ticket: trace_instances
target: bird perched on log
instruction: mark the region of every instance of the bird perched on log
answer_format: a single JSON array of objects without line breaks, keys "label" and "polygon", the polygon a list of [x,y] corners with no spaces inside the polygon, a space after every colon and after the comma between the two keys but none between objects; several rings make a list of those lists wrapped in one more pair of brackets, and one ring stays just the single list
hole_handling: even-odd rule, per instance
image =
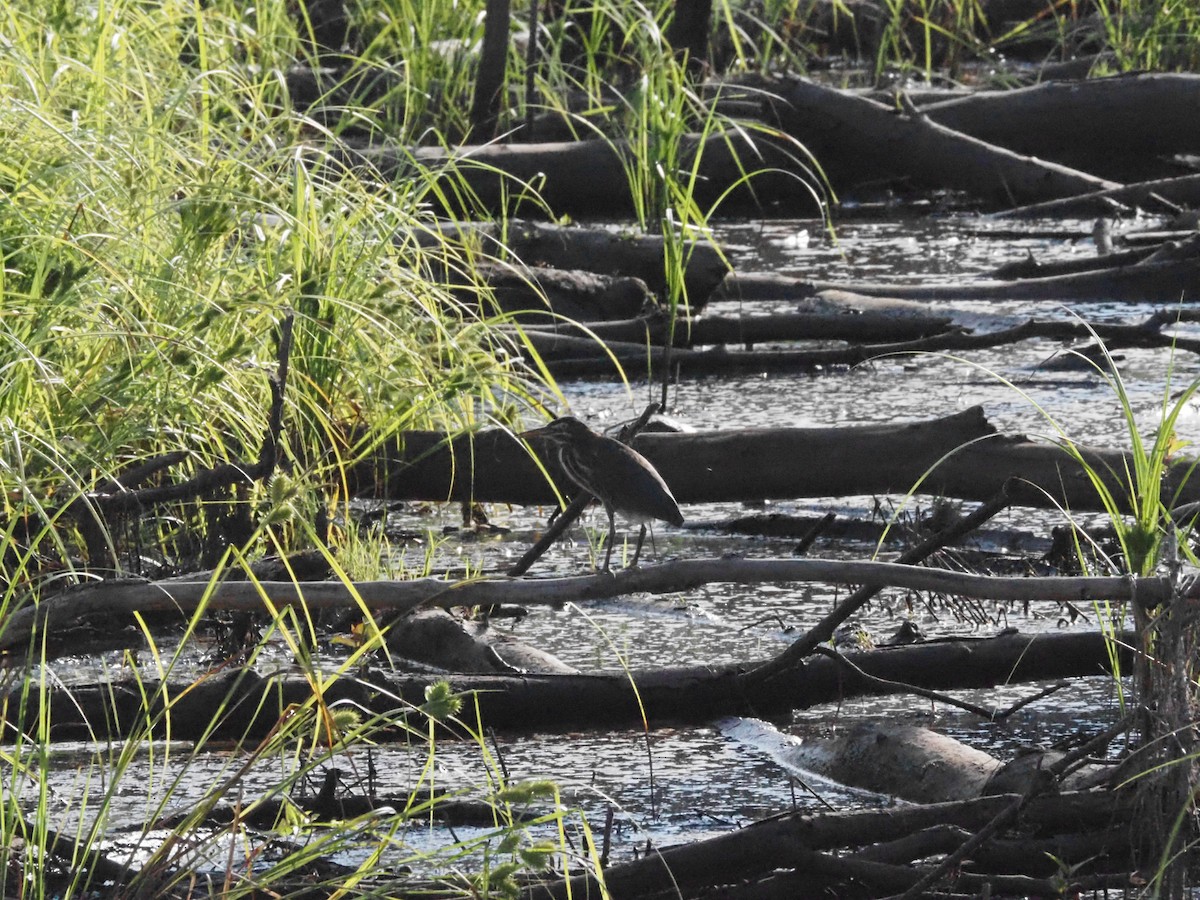
[{"label": "bird perched on log", "polygon": [[631,565],[636,565],[646,533],[646,521],[658,519],[680,526],[684,519],[670,489],[648,460],[625,444],[594,432],[576,417],[563,416],[540,428],[525,432],[520,437],[547,442],[555,452],[562,470],[575,484],[602,502],[610,522],[603,570],[609,570],[615,533],[615,511],[641,523],[641,530]]}]

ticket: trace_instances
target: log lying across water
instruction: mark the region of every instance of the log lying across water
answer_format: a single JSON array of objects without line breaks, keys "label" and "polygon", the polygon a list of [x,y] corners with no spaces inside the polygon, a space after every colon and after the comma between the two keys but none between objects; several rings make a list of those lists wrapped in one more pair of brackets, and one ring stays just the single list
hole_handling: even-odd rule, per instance
[{"label": "log lying across water", "polygon": [[[524,216],[545,215],[548,208],[556,215],[632,215],[636,209],[633,180],[634,152],[625,140],[595,139],[553,143],[464,145],[448,150],[439,147],[403,148],[368,146],[356,149],[345,148],[338,165],[360,166],[389,179],[409,177],[418,170],[437,185],[428,198],[454,216],[465,218],[477,213],[479,207],[492,211],[514,210]],[[715,135],[685,134],[679,138],[678,171],[689,174],[695,167],[697,178],[688,193],[705,210],[723,201],[758,206],[765,197],[774,202],[788,201],[805,214],[819,213],[815,181],[809,170],[809,160],[794,142],[743,129]],[[1113,186],[1094,182],[1074,193]],[[1063,195],[1040,193],[1029,200]],[[752,181],[745,180],[748,173],[758,173]]]},{"label": "log lying across water", "polygon": [[[402,248],[409,240],[428,250],[444,251],[443,241],[459,240],[478,249],[489,258],[502,260],[519,273],[520,268],[577,270],[640,279],[661,299],[667,292],[664,263],[665,243],[663,236],[603,228],[566,226],[512,219],[504,227],[490,222],[463,222],[443,223],[429,231],[409,230],[397,233],[394,239]],[[683,245],[684,284],[689,304],[693,310],[701,309],[730,269],[720,250],[713,244],[701,241],[686,241]]]},{"label": "log lying across water", "polygon": [[[424,702],[426,689],[444,679],[476,705],[484,727],[519,731],[611,727],[659,727],[686,722],[705,722],[724,715],[770,716],[859,695],[904,691],[903,685],[886,689],[847,670],[840,661],[820,656],[763,681],[743,678],[746,667],[692,667],[595,674],[387,676],[381,673],[341,677],[322,690],[324,702],[346,701],[363,710],[400,721]],[[28,722],[38,722],[45,704],[53,739],[116,739],[134,734],[150,720],[156,733],[181,740],[259,740],[271,731],[289,706],[302,707],[312,701],[313,683],[301,677],[264,677],[251,668],[232,670],[196,683],[151,683],[53,688],[40,693],[18,687],[8,696],[9,709],[24,709]],[[938,690],[978,688],[1063,677],[1084,677],[1108,673],[1114,646],[1105,635],[1094,633],[1026,635],[1008,631],[994,638],[940,641],[845,654],[868,677]],[[1123,671],[1128,664],[1126,650],[1116,647]],[[170,698],[170,722],[163,715],[164,698]],[[11,728],[0,740],[13,740]]]},{"label": "log lying across water", "polygon": [[[1011,477],[1018,482],[1011,495],[1016,503],[1034,507],[1103,512],[1104,507],[1086,471],[1057,446],[996,433],[978,406],[944,418],[899,425],[711,431],[697,434],[641,434],[633,446],[655,465],[680,503],[689,503],[917,493],[980,501],[994,497]],[[524,445],[508,431],[488,430],[451,439],[441,432],[407,432],[354,471],[350,485],[354,494],[394,499],[554,505],[557,497]],[[1081,452],[1117,498],[1128,494],[1120,473],[1133,470],[1129,456],[1123,452],[1084,447]],[[1181,503],[1200,499],[1200,483],[1185,480],[1189,460],[1180,460],[1169,471],[1163,493]]]},{"label": "log lying across water", "polygon": [[[11,612],[0,635],[0,652],[16,658],[31,645],[43,644],[46,659],[79,652],[84,641],[107,639],[111,648],[142,637],[136,630],[122,634],[121,628],[136,629],[139,617],[183,623],[203,610],[250,613],[288,609],[366,611],[382,621],[396,614],[435,608],[517,606],[553,606],[614,598],[636,593],[664,594],[678,593],[717,583],[744,585],[822,583],[858,586],[873,593],[886,587],[1013,604],[1136,603],[1151,609],[1175,598],[1174,586],[1167,578],[1151,577],[1136,579],[1114,576],[1007,577],[979,575],[898,563],[819,559],[710,559],[675,561],[611,573],[555,578],[477,577],[462,582],[438,577],[352,582],[332,580],[310,582],[227,580],[223,581],[167,579],[155,582],[117,579],[89,582]],[[1190,601],[1200,596],[1200,586],[1194,583],[1180,595]]]},{"label": "log lying across water", "polygon": [[[1015,795],[999,795],[967,801],[814,814],[785,814],[709,839],[661,849],[638,860],[614,866],[605,871],[605,887],[612,897],[715,896],[713,885],[727,886],[732,897],[804,897],[833,896],[849,882],[876,890],[863,896],[899,895],[928,869],[909,864],[911,860],[950,852],[971,832],[980,832],[1022,799]],[[1043,855],[1055,849],[1048,843],[1039,847],[1028,836],[1071,835],[1083,829],[1102,831],[1133,817],[1133,798],[1126,793],[1096,791],[1033,799],[1023,804],[1016,823],[1018,835],[1027,839],[1021,867],[1054,874]],[[525,896],[533,900],[563,900],[570,897],[600,897],[601,887],[593,875],[583,875],[531,889]],[[1070,869],[1056,880],[1014,879],[1013,892],[1020,895],[1053,896],[1078,881],[1104,887]],[[963,881],[970,893],[937,896],[979,896],[987,880],[959,872],[954,879]],[[1014,847],[1011,841],[990,844],[970,868],[985,868],[998,862],[990,848]],[[877,847],[902,864],[885,865],[869,851]],[[858,852],[838,855],[819,852],[854,847]],[[746,881],[754,882],[755,893],[738,892]],[[1109,885],[1117,889],[1128,880],[1127,872]],[[1108,834],[1109,846],[1120,847],[1115,835]],[[953,826],[953,833],[936,837],[938,831]],[[928,839],[914,845],[914,837]],[[907,840],[907,854],[900,845]],[[1003,863],[1012,865],[1011,855]]]},{"label": "log lying across water", "polygon": [[1120,185],[1056,163],[1025,156],[940,124],[916,111],[904,112],[861,96],[801,79],[743,79],[770,98],[771,107],[785,129],[810,150],[835,180],[866,181],[888,175],[910,179],[924,186],[962,190],[1004,207],[1116,188]]},{"label": "log lying across water", "polygon": [[921,113],[941,125],[1017,152],[1041,157],[1094,172],[1122,175],[1135,165],[1144,170],[1156,160],[1177,153],[1193,153],[1200,144],[1200,77],[1193,73],[1144,73],[1070,82],[1048,82],[1017,90],[976,91],[962,97],[920,106]]},{"label": "log lying across water", "polygon": [[1175,304],[1200,300],[1200,239],[1193,235],[1184,239],[1101,257],[1041,264],[1025,259],[999,267],[994,279],[965,281],[957,283],[911,284],[871,282],[822,282],[764,273],[729,273],[717,294],[717,299],[809,301],[829,295],[836,297],[875,298],[876,302],[911,303],[920,301],[991,300],[1048,300],[1069,301],[1080,300]]}]

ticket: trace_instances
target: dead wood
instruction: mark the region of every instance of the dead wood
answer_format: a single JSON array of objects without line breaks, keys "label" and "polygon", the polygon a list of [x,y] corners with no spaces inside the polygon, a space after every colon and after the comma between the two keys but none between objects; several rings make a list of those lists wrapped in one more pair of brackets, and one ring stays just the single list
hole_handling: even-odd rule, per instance
[{"label": "dead wood", "polygon": [[1106,216],[1133,208],[1175,212],[1177,207],[1192,208],[1200,205],[1200,175],[1188,175],[1129,184],[1117,188],[1022,206],[996,214],[1008,218],[1031,218],[1081,216]]},{"label": "dead wood", "polygon": [[1132,173],[1163,171],[1162,159],[1177,153],[1195,153],[1200,147],[1200,77],[1192,73],[1138,73],[1072,82],[1049,82],[1015,90],[975,92],[971,95],[921,106],[921,113],[938,124],[1012,151],[1055,161],[1087,171],[1125,179]]},{"label": "dead wood", "polygon": [[[575,270],[640,279],[658,297],[665,298],[667,291],[663,261],[665,249],[663,236],[592,227],[566,226],[513,219],[504,228],[491,222],[448,222],[435,226],[433,231],[405,231],[397,233],[395,240],[401,247],[411,241],[428,250],[442,250],[442,241],[459,238],[468,246],[476,246],[490,257],[507,261],[519,272],[523,268]],[[683,243],[684,286],[691,310],[701,310],[730,268],[720,250],[709,242],[687,241]]]},{"label": "dead wood", "polygon": [[[639,860],[610,867],[605,873],[605,884],[612,897],[631,898],[651,895],[653,891],[682,890],[687,897],[694,891],[713,885],[735,884],[745,877],[763,877],[777,869],[797,867],[802,878],[808,867],[833,865],[821,851],[893,840],[933,827],[950,825],[973,831],[984,827],[1020,798],[1010,794],[969,801],[814,815],[785,814],[708,840],[662,849]],[[1083,822],[1100,830],[1113,823],[1128,821],[1131,811],[1125,796],[1106,792],[1085,792],[1032,800],[1017,814],[1017,828],[1047,832],[1077,832]],[[598,895],[599,883],[589,874],[528,891],[530,900]]]},{"label": "dead wood", "polygon": [[543,267],[509,267],[479,263],[473,267],[474,274],[483,280],[484,290],[473,284],[453,283],[451,290],[457,298],[478,308],[485,317],[500,312],[517,314],[512,318],[521,323],[555,321],[555,317],[565,317],[582,323],[625,318],[640,314],[654,298],[647,285],[638,278],[607,275],[579,270],[552,269]]},{"label": "dead wood", "polygon": [[[864,694],[895,693],[861,681],[833,660],[818,656],[765,682],[746,682],[743,667],[692,667],[595,674],[389,676],[375,671],[343,676],[323,689],[323,702],[349,702],[384,723],[400,719],[425,702],[425,693],[432,684],[445,680],[475,708],[484,727],[515,731],[662,727],[732,715],[768,717]],[[7,699],[13,709],[23,709],[28,723],[46,715],[52,740],[102,740],[158,736],[181,740],[262,740],[291,706],[302,707],[312,700],[312,683],[300,677],[262,676],[252,669],[231,669],[193,683],[171,683],[163,690],[153,682],[92,686],[50,687],[35,695],[17,686]],[[1129,665],[1128,639],[1115,645],[1102,633],[1021,634],[1011,630],[993,638],[937,641],[846,654],[857,667],[874,678],[942,690],[977,688],[1050,679],[1108,675],[1114,651],[1123,671]],[[15,732],[10,728],[2,738],[11,741]],[[171,699],[169,713],[163,706],[164,696]],[[408,733],[398,728],[396,737],[403,739]],[[475,722],[474,709],[466,717]]]},{"label": "dead wood", "polygon": [[[184,622],[200,611],[268,612],[286,608],[364,610],[377,614],[410,612],[424,608],[487,607],[506,605],[560,605],[640,593],[676,593],[715,583],[751,584],[820,582],[861,586],[817,627],[768,666],[749,675],[761,681],[795,665],[878,590],[890,586],[954,596],[1017,603],[1135,602],[1152,609],[1172,596],[1168,579],[1089,576],[1019,577],[988,576],[895,563],[818,559],[730,559],[676,561],[615,572],[564,578],[525,579],[500,576],[457,582],[434,577],[400,581],[339,582],[243,581],[94,581],[11,612],[0,635],[0,653],[9,654],[10,663],[45,636],[47,659],[78,651],[81,638],[120,635],[137,624],[137,616],[156,616],[172,622]],[[963,520],[967,529],[980,517],[979,511]],[[1200,596],[1200,584],[1185,596]]]},{"label": "dead wood", "polygon": [[1059,165],[1023,156],[938,124],[920,113],[900,113],[896,109],[853,94],[799,79],[743,81],[768,95],[772,109],[784,129],[812,152],[839,192],[859,182],[878,182],[881,177],[903,178],[927,187],[961,190],[1005,208],[1016,205],[1116,188],[1119,184]]},{"label": "dead wood", "polygon": [[[841,726],[824,733],[805,733],[802,739],[786,740],[771,753],[775,760],[803,778],[805,773],[815,773],[845,785],[922,803],[961,800],[987,795],[1023,792],[1066,756],[1061,752],[1029,750],[1006,762],[932,729],[905,724],[862,721]],[[1092,788],[1114,769],[1092,765],[1063,780],[1062,789],[1073,790]]]},{"label": "dead wood", "polygon": [[1102,338],[1109,351],[1135,347],[1155,347],[1181,352],[1200,353],[1200,340],[1162,333],[1163,319],[1157,316],[1140,325],[1092,325],[1079,321],[1028,321],[1005,329],[976,333],[956,329],[912,340],[824,349],[730,350],[722,346],[703,351],[680,346],[668,352],[660,348],[612,341],[600,346],[595,339],[563,334],[527,333],[531,350],[525,349],[531,364],[536,355],[556,377],[611,377],[619,363],[628,378],[659,376],[667,366],[675,377],[701,377],[718,373],[810,371],[833,367],[851,367],[880,358],[899,354],[978,350],[1012,344],[1035,338],[1057,340]]},{"label": "dead wood", "polygon": [[390,654],[448,672],[473,673],[577,673],[577,669],[513,636],[489,627],[486,621],[468,622],[441,609],[419,609],[391,625],[385,638]]},{"label": "dead wood", "polygon": [[[538,217],[551,215],[633,215],[635,209],[628,169],[634,156],[625,141],[589,139],[561,143],[464,145],[448,150],[439,147],[405,148],[342,145],[333,157],[337,166],[362,169],[385,180],[409,177],[418,169],[434,186],[427,195],[440,211],[462,219],[477,214],[480,207],[490,211]],[[703,209],[727,203],[753,208],[786,202],[807,213],[819,213],[806,161],[791,142],[738,130],[710,136],[690,135],[682,138],[679,170],[698,172],[692,197]],[[1086,191],[1112,185],[1092,183]],[[744,176],[756,173],[748,182]]]},{"label": "dead wood", "polygon": [[[790,646],[771,660],[751,671],[747,676],[748,680],[767,680],[792,667],[799,666],[818,645],[832,638],[837,628],[864,606],[880,589],[875,585],[861,585]],[[926,538],[900,555],[899,562],[905,564],[921,562],[934,552],[971,532],[1011,505],[1011,484],[1005,483],[997,494],[971,513]],[[853,664],[839,656],[837,661],[853,669]],[[887,685],[876,685],[887,691]]]},{"label": "dead wood", "polygon": [[[817,428],[737,429],[691,434],[642,434],[632,446],[652,463],[681,503],[779,499],[911,492],[982,501],[994,496],[1010,477],[1019,481],[1012,496],[1016,504],[1045,508],[1059,504],[1077,511],[1104,511],[1087,474],[1057,446],[997,434],[978,406],[944,418],[901,425]],[[408,432],[353,471],[349,486],[354,494],[399,499],[556,505],[556,496],[526,450],[510,433],[488,430],[451,439],[439,432]],[[1126,494],[1119,472],[1128,471],[1129,457],[1121,452],[1084,447],[1080,450],[1117,498]],[[1182,503],[1200,499],[1200,486],[1183,478],[1188,462],[1182,459],[1169,471],[1164,491]]]},{"label": "dead wood", "polygon": [[[857,343],[912,340],[952,330],[951,318],[936,314],[897,315],[885,312],[867,311],[855,314],[847,312],[810,312],[736,316],[706,316],[679,321],[675,331],[675,346],[682,348],[707,345],[742,344],[748,348],[763,342],[813,340],[839,340]],[[626,320],[589,323],[586,331],[573,323],[561,322],[550,325],[526,326],[525,331],[541,350],[544,334],[599,338],[606,342],[663,345],[667,340],[669,323],[665,314],[659,312],[652,315]]]},{"label": "dead wood", "polygon": [[912,285],[869,283],[814,282],[808,287],[811,293],[824,290],[838,290],[868,295],[913,300],[1095,300],[1126,302],[1175,304],[1200,300],[1200,243],[1194,239],[1161,248],[1161,255],[1152,255],[1127,265],[1114,265],[1099,269],[1063,275],[1000,281],[981,281],[958,284],[934,284]]}]

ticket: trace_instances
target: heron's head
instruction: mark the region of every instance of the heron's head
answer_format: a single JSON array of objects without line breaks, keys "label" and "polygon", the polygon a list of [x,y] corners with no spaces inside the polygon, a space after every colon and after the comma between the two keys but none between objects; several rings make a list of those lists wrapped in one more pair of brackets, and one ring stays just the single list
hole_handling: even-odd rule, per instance
[{"label": "heron's head", "polygon": [[583,422],[572,416],[563,416],[553,420],[545,426],[521,433],[519,436],[525,439],[542,439],[557,447],[566,446],[595,435]]}]

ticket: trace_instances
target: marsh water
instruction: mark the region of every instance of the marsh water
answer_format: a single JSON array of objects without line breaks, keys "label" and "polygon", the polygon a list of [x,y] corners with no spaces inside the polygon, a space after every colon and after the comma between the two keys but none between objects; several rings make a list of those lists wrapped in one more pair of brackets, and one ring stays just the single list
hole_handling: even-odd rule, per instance
[{"label": "marsh water", "polygon": [[[560,783],[564,805],[581,809],[597,833],[613,809],[613,861],[628,859],[648,842],[664,845],[737,828],[756,818],[794,809],[847,808],[893,801],[792,771],[779,759],[788,742],[864,720],[916,723],[953,735],[1001,758],[1029,745],[1044,745],[1111,721],[1118,701],[1111,681],[1096,678],[1047,697],[997,725],[958,710],[906,696],[861,698],[798,712],[782,732],[762,722],[729,721],[671,730],[492,736],[485,746],[441,742],[436,753],[437,785],[449,789],[483,785],[488,755],[514,780],[551,778]],[[979,403],[994,426],[1007,433],[1052,434],[1058,427],[1078,441],[1114,448],[1129,446],[1115,393],[1095,371],[1047,366],[1058,348],[1039,340],[956,357],[941,355],[887,358],[850,370],[692,379],[671,386],[669,415],[690,427],[713,429],[894,423],[946,415]],[[711,586],[682,595],[634,597],[551,609],[533,608],[524,620],[494,624],[584,670],[754,661],[777,653],[828,611],[844,589],[823,585]],[[979,217],[919,217],[887,221],[850,220],[830,235],[820,221],[726,222],[716,232],[737,268],[829,281],[948,282],[986,276],[995,266],[1034,254],[1040,261],[1094,255],[1090,221],[1024,222],[1027,238]],[[840,497],[753,505],[711,504],[686,507],[684,528],[656,525],[652,557],[790,556],[795,540],[730,535],[713,526],[734,517],[774,512],[912,521],[930,509],[932,498]],[[507,534],[461,533],[458,509],[411,508],[392,517],[396,532],[416,530],[427,537],[392,544],[393,561],[418,571],[432,554],[435,569],[499,572],[521,555],[545,523],[549,510],[493,507],[488,514]],[[1096,628],[1094,616],[1071,620],[1056,607],[1020,609],[884,592],[859,617],[876,638],[887,637],[905,617],[914,619],[927,636],[990,635],[1010,625],[1025,631]],[[116,829],[141,825],[172,778],[184,771],[200,792],[240,764],[235,756],[177,754],[133,763],[111,824]],[[944,303],[932,307],[973,326],[1013,324],[1028,317],[1137,322],[1155,311],[1149,304]],[[1164,351],[1127,350],[1118,366],[1142,427],[1152,429],[1161,412],[1169,369],[1176,391],[1196,376],[1193,360]],[[574,413],[599,429],[635,416],[659,393],[656,386],[594,380],[559,384]],[[996,520],[982,549],[999,556],[1043,553],[1061,514],[1014,508]],[[592,511],[536,565],[533,576],[587,572],[606,524],[602,512]],[[381,746],[373,753],[380,794],[403,794],[419,779],[427,757],[424,747]],[[79,794],[97,767],[85,747],[61,747],[51,781],[64,798]],[[487,831],[424,825],[403,833],[411,846],[431,846],[485,836]],[[890,558],[900,545],[818,541],[809,554]],[[961,693],[984,706],[1001,707],[1038,691],[1037,684]],[[794,309],[795,303],[723,303],[709,306],[710,313],[745,314]],[[1195,441],[1200,425],[1191,409],[1180,421],[1181,439]],[[350,773],[366,771],[361,756],[338,764]],[[252,797],[258,776],[251,771],[243,790]],[[263,772],[264,786],[279,774]]]}]

